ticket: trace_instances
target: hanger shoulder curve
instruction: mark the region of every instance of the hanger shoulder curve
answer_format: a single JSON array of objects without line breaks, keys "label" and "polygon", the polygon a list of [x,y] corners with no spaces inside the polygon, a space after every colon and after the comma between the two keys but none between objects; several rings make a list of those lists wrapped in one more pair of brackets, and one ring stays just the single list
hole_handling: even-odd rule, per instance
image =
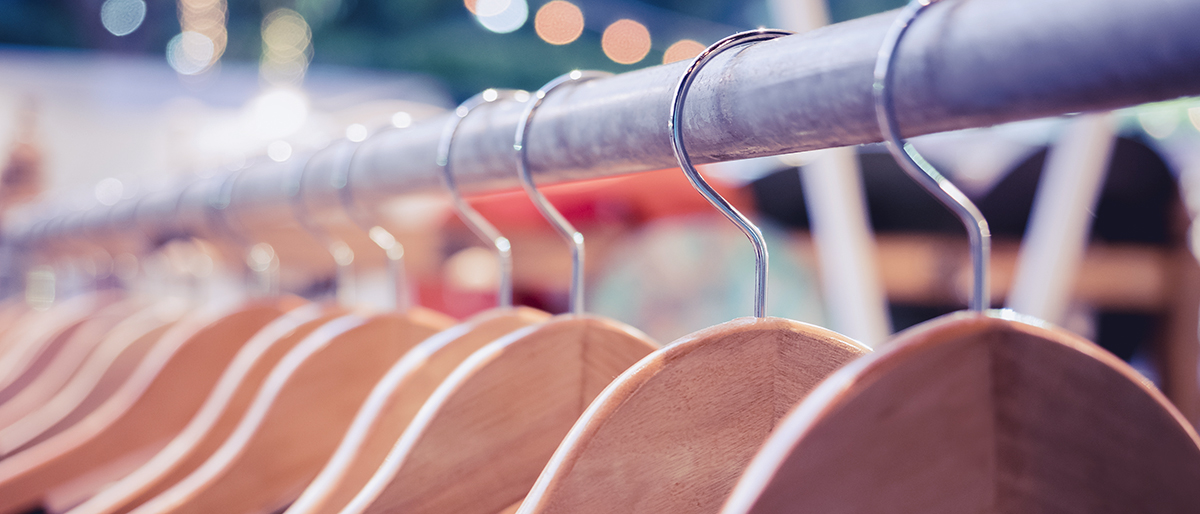
[{"label": "hanger shoulder curve", "polygon": [[0,462],[0,512],[11,512],[37,504],[61,490],[73,491],[80,498],[90,495],[96,489],[129,471],[151,456],[179,431],[195,411],[237,348],[256,331],[286,310],[282,302],[251,304],[227,315],[197,314],[193,319],[174,325],[156,344],[127,381],[97,409],[75,425],[36,445]]},{"label": "hanger shoulder curve", "polygon": [[844,337],[821,328],[782,318],[741,318],[690,334],[659,350],[622,374],[592,403],[554,454],[520,509],[520,513],[581,512],[715,512],[754,452],[789,408],[824,378],[870,349]]},{"label": "hanger shoulder curve", "polygon": [[389,452],[384,464],[341,513],[350,514],[400,511],[416,513],[431,512],[494,513],[516,502],[527,492],[544,464],[588,403],[613,378],[658,347],[637,330],[616,322],[592,316],[564,315],[510,334],[475,352],[441,384]]},{"label": "hanger shoulder curve", "polygon": [[102,344],[110,332],[129,321],[143,321],[145,317],[135,315],[142,310],[156,310],[154,305],[148,307],[142,301],[123,301],[103,307],[77,324],[56,353],[49,357],[44,365],[21,390],[0,405],[0,428],[7,427],[46,402],[68,382],[90,354]]},{"label": "hanger shoulder curve", "polygon": [[383,459],[430,395],[470,354],[494,340],[515,330],[544,321],[550,317],[549,313],[525,307],[484,311],[462,323],[428,338],[408,353],[389,370],[372,391],[333,456],[314,480],[284,514],[334,514],[348,503],[381,465]]},{"label": "hanger shoulder curve", "polygon": [[432,311],[413,313],[380,315],[365,319],[354,315],[339,318],[318,329],[289,351],[267,377],[247,411],[228,439],[200,466],[181,481],[131,512],[144,514],[228,512],[232,510],[267,511],[280,508],[293,499],[316,474],[331,455],[369,391],[389,367],[417,343],[454,323],[450,318]]},{"label": "hanger shoulder curve", "polygon": [[205,461],[228,437],[246,410],[266,376],[288,351],[320,326],[345,312],[340,309],[313,304],[290,311],[273,321],[253,336],[237,354],[197,413],[180,433],[148,462],[69,512],[73,514],[121,514],[149,500],[184,478]]},{"label": "hanger shoulder curve", "polygon": [[820,511],[834,505],[845,512],[1033,512],[1051,505],[1056,512],[1182,512],[1200,504],[1200,439],[1162,395],[1119,359],[1089,342],[1060,330],[985,315],[958,313],[902,333],[883,350],[838,372],[792,411],[756,457],[722,510],[724,514]]},{"label": "hanger shoulder curve", "polygon": [[23,390],[68,342],[75,331],[91,317],[117,300],[112,294],[88,294],[68,300],[43,312],[37,312],[16,329],[12,337],[12,342],[0,356],[0,402],[7,402]]},{"label": "hanger shoulder curve", "polygon": [[186,307],[181,303],[167,302],[143,310],[123,320],[106,335],[93,352],[89,353],[79,368],[57,392],[34,410],[0,431],[0,453],[8,455],[32,446],[68,428],[91,412],[115,392],[158,339],[185,314]]}]

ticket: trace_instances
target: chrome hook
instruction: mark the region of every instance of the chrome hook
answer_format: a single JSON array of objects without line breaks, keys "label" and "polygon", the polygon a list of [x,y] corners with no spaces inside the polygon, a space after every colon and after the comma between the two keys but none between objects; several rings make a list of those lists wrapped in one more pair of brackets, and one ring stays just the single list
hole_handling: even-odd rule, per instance
[{"label": "chrome hook", "polygon": [[937,0],[913,0],[902,9],[886,35],[877,57],[874,73],[873,93],[877,119],[890,153],[910,177],[945,206],[957,215],[968,232],[973,266],[973,287],[968,308],[973,311],[983,311],[989,309],[990,299],[989,267],[990,253],[990,231],[986,220],[973,202],[920,155],[914,146],[901,137],[892,94],[890,90],[895,54],[901,39],[917,16]]},{"label": "chrome hook", "polygon": [[236,244],[246,251],[245,263],[255,278],[261,295],[277,295],[279,291],[279,260],[274,248],[268,243],[254,243],[236,230],[230,217],[233,189],[245,168],[226,174],[209,201],[210,223]]},{"label": "chrome hook", "polygon": [[289,185],[288,192],[291,202],[293,218],[302,228],[319,242],[329,253],[335,262],[336,268],[336,275],[335,296],[339,305],[348,306],[352,304],[354,292],[352,288],[354,252],[344,241],[330,234],[311,219],[311,214],[304,202],[305,186],[305,181],[312,162],[311,158],[305,160],[302,165],[297,166],[294,181]]},{"label": "chrome hook", "polygon": [[356,143],[345,165],[333,179],[333,186],[338,190],[343,209],[351,220],[363,230],[367,232],[368,237],[383,250],[387,260],[389,279],[393,286],[390,290],[391,307],[402,312],[408,311],[413,305],[408,286],[408,282],[403,263],[404,250],[403,246],[392,233],[373,221],[368,211],[354,200],[351,185],[351,174],[354,162],[366,141]]},{"label": "chrome hook", "polygon": [[693,164],[687,152],[683,138],[682,110],[688,91],[700,69],[722,51],[743,44],[765,41],[792,34],[788,31],[769,29],[760,29],[735,34],[722,39],[711,45],[693,59],[680,78],[673,95],[668,126],[675,155],[679,164],[693,186],[698,191],[716,208],[738,227],[751,241],[755,250],[756,264],[754,316],[760,318],[766,317],[766,296],[768,263],[769,258],[766,243],[761,232],[751,221],[717,193],[703,178]]},{"label": "chrome hook", "polygon": [[540,213],[551,223],[559,234],[571,245],[572,255],[572,279],[570,287],[569,311],[574,314],[582,314],[584,310],[584,237],[545,197],[537,188],[530,173],[525,139],[529,125],[537,109],[551,91],[564,84],[571,82],[581,82],[612,75],[606,72],[576,70],[555,78],[538,90],[527,104],[516,130],[514,149],[517,155],[517,169],[523,188]]},{"label": "chrome hook", "polygon": [[503,308],[511,307],[513,303],[513,290],[511,244],[497,229],[465,200],[451,171],[450,156],[452,142],[459,126],[472,110],[480,105],[502,99],[512,98],[516,90],[504,90],[488,89],[470,98],[458,106],[444,128],[438,147],[437,164],[440,168],[442,182],[451,195],[457,215],[478,237],[491,244],[494,249],[500,269],[500,280],[497,296],[498,305]]}]

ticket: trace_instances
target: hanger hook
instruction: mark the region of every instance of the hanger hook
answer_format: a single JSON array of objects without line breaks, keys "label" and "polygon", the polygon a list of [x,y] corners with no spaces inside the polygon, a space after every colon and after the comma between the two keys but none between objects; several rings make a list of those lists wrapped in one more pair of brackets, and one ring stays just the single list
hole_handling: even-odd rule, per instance
[{"label": "hanger hook", "polygon": [[352,266],[354,259],[354,252],[343,240],[332,235],[318,224],[312,221],[311,213],[304,202],[305,183],[312,161],[311,157],[297,167],[293,183],[289,185],[288,192],[290,196],[293,217],[301,227],[318,241],[329,253],[335,262],[336,268],[336,289],[335,296],[340,305],[347,306],[352,302],[353,291],[350,287],[352,278]]},{"label": "hanger hook", "polygon": [[437,163],[440,168],[442,182],[451,195],[458,217],[479,237],[493,246],[500,268],[500,280],[497,299],[498,305],[504,309],[513,306],[513,289],[511,243],[497,229],[464,199],[454,176],[451,171],[450,156],[452,142],[459,126],[472,110],[482,104],[513,97],[517,90],[506,90],[488,89],[470,98],[458,106],[444,128],[438,147]]},{"label": "hanger hook", "polygon": [[254,243],[236,229],[230,217],[233,190],[246,168],[242,168],[224,175],[210,200],[209,206],[210,219],[215,227],[246,252],[244,256],[246,265],[258,283],[262,295],[277,295],[279,283],[279,264],[278,257],[272,246],[266,242]]},{"label": "hanger hook", "polygon": [[750,240],[754,247],[756,260],[754,316],[760,318],[767,316],[765,310],[768,264],[768,253],[766,244],[761,232],[751,221],[717,193],[703,178],[693,164],[687,152],[683,137],[683,106],[690,87],[701,68],[722,51],[740,45],[768,40],[793,34],[789,31],[770,29],[759,29],[735,34],[722,39],[711,45],[693,59],[680,78],[675,89],[671,106],[668,127],[675,155],[680,166],[695,189],[737,226]]},{"label": "hanger hook", "polygon": [[390,301],[395,309],[402,312],[408,311],[414,305],[409,293],[408,282],[403,263],[404,250],[403,246],[394,235],[372,219],[369,210],[360,205],[354,198],[351,185],[351,177],[354,163],[366,141],[356,143],[346,164],[334,178],[334,186],[337,190],[344,210],[352,221],[367,233],[368,237],[384,251],[387,261],[389,278],[393,286],[390,290]]},{"label": "hanger hook", "polygon": [[536,187],[529,168],[527,148],[525,141],[529,126],[536,111],[549,93],[559,86],[571,82],[578,83],[612,75],[606,72],[573,70],[552,80],[537,91],[528,102],[517,126],[514,143],[518,173],[523,188],[540,213],[549,221],[563,238],[571,245],[572,255],[572,279],[570,288],[569,311],[574,314],[582,314],[584,310],[584,237],[545,197]]},{"label": "hanger hook", "polygon": [[914,146],[902,138],[895,112],[894,98],[890,89],[895,56],[900,40],[917,16],[926,8],[938,0],[913,0],[903,8],[886,35],[876,61],[873,88],[876,116],[889,151],[908,175],[927,191],[958,216],[968,232],[973,266],[973,287],[968,308],[973,311],[983,311],[989,309],[990,297],[989,263],[990,255],[990,232],[987,221],[972,201],[922,157]]}]

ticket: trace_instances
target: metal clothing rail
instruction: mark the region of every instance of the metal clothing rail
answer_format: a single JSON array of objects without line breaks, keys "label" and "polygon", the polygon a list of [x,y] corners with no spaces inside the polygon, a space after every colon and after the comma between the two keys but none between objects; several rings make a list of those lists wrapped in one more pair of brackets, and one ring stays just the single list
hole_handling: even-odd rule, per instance
[{"label": "metal clothing rail", "polygon": [[[894,87],[900,125],[907,136],[1078,112],[1112,109],[1200,93],[1200,1],[1182,0],[964,0],[934,4],[910,30],[897,56]],[[684,134],[697,164],[881,141],[871,96],[872,70],[884,33],[896,14],[888,12],[726,52],[706,66],[694,83],[684,113]],[[540,185],[583,180],[675,166],[667,126],[672,87],[686,63],[674,63],[591,81],[553,93],[539,110],[528,135],[529,162]],[[350,169],[350,193],[357,202],[378,202],[402,194],[440,191],[435,151],[448,114],[404,129],[378,133],[354,149],[349,142],[338,143],[311,156],[305,198],[310,210],[338,206],[346,169]],[[78,215],[45,231],[29,222],[6,227],[7,239],[35,243],[41,238],[76,236],[107,227],[137,226],[150,233],[188,233],[205,224],[211,194],[193,184],[187,191],[171,190]],[[468,194],[517,188],[512,138],[523,106],[512,101],[484,106],[461,123],[451,157],[458,180]],[[290,200],[294,162],[257,164],[242,172],[225,197],[242,224],[265,230],[291,217]]]}]

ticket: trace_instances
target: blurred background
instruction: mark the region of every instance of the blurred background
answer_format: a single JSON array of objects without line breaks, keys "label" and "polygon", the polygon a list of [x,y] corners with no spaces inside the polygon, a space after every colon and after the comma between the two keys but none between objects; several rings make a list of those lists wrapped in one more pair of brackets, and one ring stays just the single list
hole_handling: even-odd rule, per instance
[{"label": "blurred background", "polygon": [[[0,0],[0,208],[7,212],[40,198],[53,198],[79,208],[117,204],[187,175],[210,176],[263,158],[283,162],[343,138],[359,142],[383,129],[400,129],[441,112],[485,88],[533,89],[572,69],[599,69],[618,73],[689,58],[722,36],[762,25],[804,30],[897,8],[902,0],[339,0]],[[955,218],[906,178],[882,147],[871,145],[842,151],[840,161],[820,152],[709,166],[706,171],[735,203],[760,219],[773,251],[770,314],[826,325],[877,345],[891,332],[963,307],[969,281],[965,237]],[[1200,100],[1185,99],[1103,114],[1107,133],[1096,200],[1088,209],[1083,252],[1071,266],[1067,297],[1049,319],[1098,342],[1157,382],[1193,421],[1200,419],[1200,389],[1195,382],[1200,278],[1189,235],[1200,198]],[[589,236],[589,299],[591,310],[626,321],[665,342],[697,329],[750,313],[752,252],[740,234],[695,194],[677,169],[549,188],[551,199]],[[993,288],[996,304],[1010,304],[1023,236],[1027,235],[1050,151],[1082,117],[1076,116],[926,136],[915,143],[980,205],[997,236]],[[406,245],[420,303],[462,318],[493,304],[494,262],[442,202],[414,204],[425,213]],[[848,185],[864,216],[867,260],[859,260],[866,292],[876,287],[881,300],[878,316],[845,316],[836,278],[813,236],[812,182],[803,172],[831,167],[860,178]],[[522,194],[504,193],[474,200],[480,210],[514,241],[519,302],[559,312],[566,308],[567,252]],[[206,243],[194,241],[190,249],[166,248],[141,262],[202,279],[239,261],[195,264]],[[295,271],[281,248],[286,289],[316,297],[332,289],[333,261]],[[54,265],[101,280],[118,280],[116,265],[65,260]],[[295,250],[322,255],[322,248]]]}]

